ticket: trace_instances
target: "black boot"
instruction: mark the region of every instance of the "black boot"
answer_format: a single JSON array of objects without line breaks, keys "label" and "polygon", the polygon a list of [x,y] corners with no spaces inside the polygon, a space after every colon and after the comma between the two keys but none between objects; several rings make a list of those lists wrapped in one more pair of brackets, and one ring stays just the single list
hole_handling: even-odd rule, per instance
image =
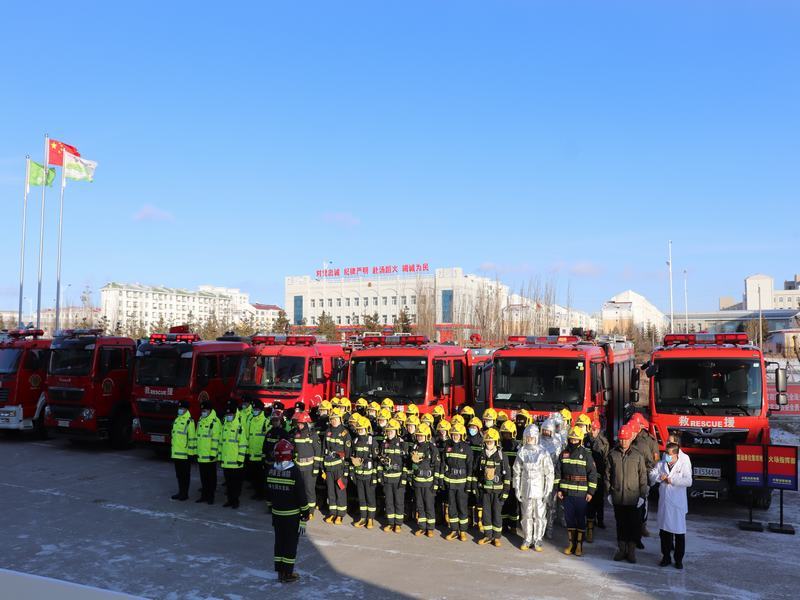
[{"label": "black boot", "polygon": [[662,567],[670,565],[672,561],[669,555],[662,555],[662,558],[659,564]]}]

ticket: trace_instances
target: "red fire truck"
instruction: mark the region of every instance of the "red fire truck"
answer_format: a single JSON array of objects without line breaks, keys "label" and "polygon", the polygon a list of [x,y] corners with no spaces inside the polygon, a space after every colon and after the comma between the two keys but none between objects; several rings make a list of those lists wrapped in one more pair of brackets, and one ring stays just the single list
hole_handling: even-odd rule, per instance
[{"label": "red fire truck", "polygon": [[44,391],[51,339],[41,339],[44,334],[42,330],[22,329],[8,332],[4,340],[0,342],[0,429],[27,430],[36,430],[44,435],[44,408],[45,402]]},{"label": "red fire truck", "polygon": [[[698,334],[667,334],[663,346],[654,349],[651,358],[643,367],[650,380],[649,404],[651,431],[663,450],[671,433],[679,436],[681,448],[692,458],[694,483],[690,491],[690,497],[721,498],[732,494],[735,477],[734,453],[736,444],[770,444],[769,405],[766,389],[766,363],[760,349],[750,343],[746,333],[702,333]],[[777,398],[779,405],[786,404],[786,369],[777,368],[776,377]],[[756,490],[755,505],[767,509],[771,501],[770,490]]]},{"label": "red fire truck", "polygon": [[223,416],[226,402],[230,399],[235,383],[241,360],[249,346],[245,341],[220,338],[216,341],[202,341],[196,333],[181,332],[177,333],[156,333],[138,347],[133,392],[133,437],[135,441],[163,444],[169,443],[172,425],[180,402],[185,400],[190,402],[190,412],[195,419],[199,418],[201,401],[208,400],[212,402],[218,415]]},{"label": "red fire truck", "polygon": [[[495,351],[491,361],[487,362],[479,377],[479,386],[484,376],[488,378],[487,402],[490,406],[515,418],[517,411],[525,409],[540,420],[553,412],[566,408],[576,414],[584,413],[605,423],[607,431],[615,432],[624,420],[626,408],[631,399],[631,384],[636,374],[633,344],[620,337],[606,337],[582,339],[579,335],[550,335],[546,336],[509,336],[507,345]],[[477,402],[476,411],[485,408]]]},{"label": "red fire truck", "polygon": [[318,341],[314,335],[257,334],[251,338],[251,346],[243,360],[236,385],[235,394],[238,399],[260,400],[266,407],[279,400],[288,411],[292,412],[296,403],[302,400],[307,410],[317,406],[320,402],[343,394],[346,388],[348,350],[339,344]]},{"label": "red fire truck", "polygon": [[426,337],[419,335],[397,334],[393,335],[365,335],[362,340],[364,348],[353,351],[350,361],[350,400],[363,397],[369,401],[380,401],[386,397],[391,398],[401,411],[405,405],[417,404],[421,413],[430,412],[437,405],[443,406],[447,414],[451,414],[463,405],[472,403],[470,373],[471,363],[468,353],[462,348],[452,345],[430,343]]},{"label": "red fire truck", "polygon": [[130,397],[135,347],[135,341],[125,337],[104,336],[101,329],[76,329],[58,332],[52,342],[46,384],[45,426],[49,432],[73,439],[109,439],[114,447],[123,447],[129,444],[131,436],[131,416]]}]

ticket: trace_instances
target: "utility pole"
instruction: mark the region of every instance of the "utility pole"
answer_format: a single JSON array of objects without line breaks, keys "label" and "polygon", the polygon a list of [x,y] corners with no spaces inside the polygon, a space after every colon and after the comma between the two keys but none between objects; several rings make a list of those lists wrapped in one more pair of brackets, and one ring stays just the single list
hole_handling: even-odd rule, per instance
[{"label": "utility pole", "polygon": [[668,248],[669,254],[669,258],[667,264],[669,268],[669,287],[670,309],[670,333],[674,333],[674,313],[673,290],[673,280],[672,257],[672,242],[673,241],[669,240]]},{"label": "utility pole", "polygon": [[689,331],[688,306],[688,279],[687,270],[685,269],[683,270],[684,280],[684,290],[685,312],[685,324],[686,332],[688,335]]}]

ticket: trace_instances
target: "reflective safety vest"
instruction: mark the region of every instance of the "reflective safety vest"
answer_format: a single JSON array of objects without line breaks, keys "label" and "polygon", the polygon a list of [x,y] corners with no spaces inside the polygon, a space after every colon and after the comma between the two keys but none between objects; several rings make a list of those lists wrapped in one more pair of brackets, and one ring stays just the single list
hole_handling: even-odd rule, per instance
[{"label": "reflective safety vest", "polygon": [[238,416],[234,416],[233,420],[229,421],[226,419],[223,423],[221,438],[220,460],[222,468],[235,469],[242,468],[245,458],[247,450],[247,440],[243,432]]},{"label": "reflective safety vest", "polygon": [[249,431],[250,431],[249,426],[250,422],[253,417],[252,406],[248,405],[247,407],[237,410],[237,415],[241,424],[244,437],[245,437],[245,442],[248,443]]},{"label": "reflective safety vest", "polygon": [[219,445],[222,427],[220,421],[217,417],[215,411],[212,409],[207,417],[201,418],[198,422],[196,431],[197,437],[197,451],[198,463],[206,463],[218,461],[219,456]]},{"label": "reflective safety vest", "polygon": [[195,424],[188,410],[182,415],[177,416],[173,424],[171,434],[171,459],[186,460],[190,457],[196,455],[197,447]]},{"label": "reflective safety vest", "polygon": [[598,477],[591,451],[579,445],[572,448],[568,447],[564,449],[555,465],[555,479],[554,484],[563,494],[573,496],[583,496],[595,493]]},{"label": "reflective safety vest", "polygon": [[248,427],[247,436],[247,456],[249,461],[259,461],[263,460],[264,441],[266,436],[267,426],[267,419],[263,412],[259,414],[251,416]]}]

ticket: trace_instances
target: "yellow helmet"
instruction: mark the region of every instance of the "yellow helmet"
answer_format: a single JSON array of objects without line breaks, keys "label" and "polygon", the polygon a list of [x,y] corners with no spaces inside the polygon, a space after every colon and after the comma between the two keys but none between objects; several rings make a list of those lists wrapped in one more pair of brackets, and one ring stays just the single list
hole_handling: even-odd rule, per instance
[{"label": "yellow helmet", "polygon": [[320,403],[319,408],[321,410],[326,410],[330,411],[333,407],[331,402],[328,400],[324,400]]},{"label": "yellow helmet", "polygon": [[407,412],[409,416],[412,415],[419,415],[419,409],[417,405],[412,403],[407,406],[406,412]]},{"label": "yellow helmet", "polygon": [[392,430],[397,431],[399,431],[400,427],[398,420],[394,419],[390,419],[386,426],[384,427],[384,431]]},{"label": "yellow helmet", "polygon": [[426,413],[421,416],[421,421],[430,425],[434,422],[434,418],[432,414],[430,413]]},{"label": "yellow helmet", "polygon": [[401,411],[399,411],[394,414],[394,419],[399,423],[404,423],[407,421],[407,417],[405,413]]},{"label": "yellow helmet", "polygon": [[423,435],[427,438],[426,439],[430,438],[431,434],[431,430],[429,425],[425,423],[422,423],[419,427],[415,435]]},{"label": "yellow helmet", "polygon": [[464,416],[466,420],[467,416],[468,417],[470,418],[475,416],[475,412],[472,406],[470,406],[466,405],[462,407],[461,412],[460,414]]},{"label": "yellow helmet", "polygon": [[577,421],[577,425],[584,426],[588,429],[591,428],[591,422],[592,422],[588,415],[584,414],[580,414],[578,417]]},{"label": "yellow helmet", "polygon": [[333,407],[336,407],[340,405],[340,401],[339,397],[336,397],[336,396],[331,399],[331,403]]},{"label": "yellow helmet", "polygon": [[507,413],[503,412],[499,412],[498,414],[497,421],[500,424],[504,423],[504,422],[508,421],[509,418]]},{"label": "yellow helmet", "polygon": [[495,409],[491,408],[487,408],[483,413],[482,417],[484,421],[485,420],[491,419],[496,421],[497,419],[497,412]]},{"label": "yellow helmet", "polygon": [[451,429],[451,423],[445,419],[442,419],[438,425],[436,430],[445,431],[450,431]]},{"label": "yellow helmet", "polygon": [[518,412],[517,416],[524,416],[526,425],[531,424],[533,419],[532,415],[530,413],[527,409],[523,409]]},{"label": "yellow helmet", "polygon": [[349,398],[345,397],[341,397],[343,398],[340,398],[340,406],[344,408],[346,412],[350,412],[352,408],[351,402],[350,402]]},{"label": "yellow helmet", "polygon": [[461,423],[457,423],[453,425],[451,430],[451,434],[458,434],[462,436],[466,436],[466,430],[463,424]]},{"label": "yellow helmet", "polygon": [[451,423],[454,427],[458,424],[464,425],[465,421],[463,416],[459,414],[455,414],[451,419]]},{"label": "yellow helmet", "polygon": [[370,430],[371,428],[371,422],[368,418],[363,416],[359,416],[358,419],[357,424],[358,422],[358,428],[362,428],[366,430]]},{"label": "yellow helmet", "polygon": [[444,417],[445,413],[444,407],[440,405],[436,405],[433,409],[433,412],[432,410],[434,416],[440,416]]},{"label": "yellow helmet", "polygon": [[473,417],[470,421],[468,425],[473,426],[480,428],[479,429],[483,426],[483,422],[477,417]]},{"label": "yellow helmet", "polygon": [[354,424],[357,428],[359,425],[360,421],[360,417],[361,416],[356,413],[352,413],[349,418],[348,421],[349,424]]},{"label": "yellow helmet", "polygon": [[340,418],[344,415],[340,407],[336,406],[334,407],[333,407],[330,413],[330,417],[336,417]]},{"label": "yellow helmet", "polygon": [[392,416],[391,411],[387,408],[382,408],[379,412],[377,416],[378,419],[384,419],[388,421]]},{"label": "yellow helmet", "polygon": [[566,408],[565,408],[560,411],[559,411],[562,416],[567,424],[571,424],[572,418],[572,414],[570,410]]},{"label": "yellow helmet", "polygon": [[570,431],[568,435],[568,439],[576,439],[583,440],[585,433],[580,426],[576,425],[570,429]]},{"label": "yellow helmet", "polygon": [[498,431],[493,428],[489,428],[484,434],[484,441],[488,440],[492,440],[498,443],[500,438]]},{"label": "yellow helmet", "polygon": [[356,407],[362,407],[366,408],[368,405],[368,403],[366,399],[362,397],[361,397],[357,399],[356,403]]},{"label": "yellow helmet", "polygon": [[369,410],[373,410],[377,413],[381,408],[380,404],[375,401],[371,401],[368,406]]},{"label": "yellow helmet", "polygon": [[419,417],[416,415],[409,415],[406,422],[407,425],[413,425],[417,427],[419,427],[421,423]]},{"label": "yellow helmet", "polygon": [[507,420],[503,422],[500,428],[500,433],[505,432],[510,433],[514,438],[517,433],[517,429],[515,424],[512,420]]},{"label": "yellow helmet", "polygon": [[395,410],[394,409],[394,403],[389,397],[383,399],[380,406],[383,408],[389,409],[391,411]]}]

